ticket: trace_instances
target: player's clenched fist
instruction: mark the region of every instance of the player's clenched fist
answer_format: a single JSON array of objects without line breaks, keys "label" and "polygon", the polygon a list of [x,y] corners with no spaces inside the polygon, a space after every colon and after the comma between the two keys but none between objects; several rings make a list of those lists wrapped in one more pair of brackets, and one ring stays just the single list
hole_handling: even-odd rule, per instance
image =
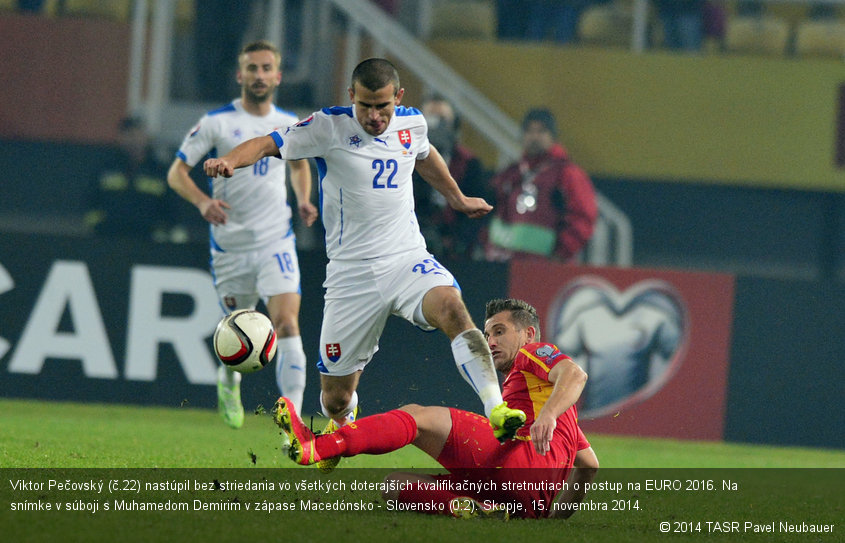
[{"label": "player's clenched fist", "polygon": [[216,178],[218,175],[227,178],[233,176],[235,168],[222,158],[218,158],[214,159],[209,159],[205,161],[203,165],[206,175],[212,178]]},{"label": "player's clenched fist", "polygon": [[474,197],[465,197],[457,203],[452,205],[453,209],[462,212],[471,218],[479,218],[489,213],[494,208],[482,198]]}]

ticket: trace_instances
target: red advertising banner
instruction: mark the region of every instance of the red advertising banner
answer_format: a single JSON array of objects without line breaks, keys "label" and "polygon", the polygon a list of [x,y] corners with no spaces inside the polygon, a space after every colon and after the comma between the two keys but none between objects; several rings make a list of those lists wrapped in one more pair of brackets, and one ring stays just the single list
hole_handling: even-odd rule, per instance
[{"label": "red advertising banner", "polygon": [[579,422],[586,432],[713,440],[721,440],[723,436],[734,294],[734,277],[726,274],[650,269],[595,268],[551,263],[545,260],[513,261],[510,267],[509,295],[527,301],[536,307],[541,320],[542,339],[555,344],[586,370],[589,377],[579,405]]}]

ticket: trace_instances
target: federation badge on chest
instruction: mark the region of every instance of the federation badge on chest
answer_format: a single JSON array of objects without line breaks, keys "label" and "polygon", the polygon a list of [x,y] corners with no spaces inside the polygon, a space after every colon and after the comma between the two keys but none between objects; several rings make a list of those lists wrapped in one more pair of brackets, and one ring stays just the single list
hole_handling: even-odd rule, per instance
[{"label": "federation badge on chest", "polygon": [[409,149],[411,145],[412,139],[410,130],[405,129],[398,132],[398,137],[401,144],[405,149]]}]

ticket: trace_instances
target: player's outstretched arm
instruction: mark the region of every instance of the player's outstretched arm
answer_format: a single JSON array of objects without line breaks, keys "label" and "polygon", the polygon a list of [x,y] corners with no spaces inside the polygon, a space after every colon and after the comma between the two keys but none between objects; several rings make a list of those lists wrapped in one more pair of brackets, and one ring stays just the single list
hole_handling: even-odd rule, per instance
[{"label": "player's outstretched arm", "polygon": [[549,381],[555,383],[552,392],[538,414],[535,421],[532,425],[530,431],[531,438],[537,452],[542,455],[548,452],[557,422],[557,418],[576,403],[587,381],[587,374],[576,364],[570,360],[563,360],[554,366],[549,373]]},{"label": "player's outstretched arm", "polygon": [[484,216],[493,209],[483,198],[469,197],[463,194],[455,180],[451,175],[443,158],[434,146],[430,145],[429,155],[425,158],[416,162],[415,169],[425,181],[442,194],[452,208],[467,215],[472,218],[478,218]]},{"label": "player's outstretched arm", "polygon": [[[554,500],[556,504],[577,504],[582,501],[586,494],[585,484],[592,482],[596,475],[599,467],[598,460],[592,448],[588,447],[577,452],[575,457],[574,466],[566,482],[566,488],[560,492]],[[548,518],[567,519],[574,513],[575,509],[570,507],[553,507]]]},{"label": "player's outstretched arm", "polygon": [[219,158],[206,160],[204,164],[204,170],[207,176],[214,178],[218,176],[231,177],[236,169],[254,164],[259,160],[268,156],[280,156],[278,147],[270,136],[260,136],[241,143],[224,156]]}]

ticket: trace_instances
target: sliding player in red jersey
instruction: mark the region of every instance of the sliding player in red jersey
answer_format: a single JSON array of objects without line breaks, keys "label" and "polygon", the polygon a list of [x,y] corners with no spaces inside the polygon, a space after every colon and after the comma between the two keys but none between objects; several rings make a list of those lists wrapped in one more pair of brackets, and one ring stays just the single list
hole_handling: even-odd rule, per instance
[{"label": "sliding player in red jersey", "polygon": [[574,504],[584,498],[583,484],[592,480],[598,468],[598,459],[577,424],[576,404],[587,378],[586,373],[554,345],[540,342],[539,320],[535,309],[522,300],[491,300],[487,306],[484,332],[497,370],[506,375],[501,396],[509,405],[524,411],[527,416],[526,424],[517,433],[515,439],[502,444],[497,440],[487,419],[474,413],[452,408],[411,404],[392,411],[363,418],[331,434],[315,436],[303,423],[285,397],[277,402],[274,412],[276,422],[287,433],[292,445],[288,453],[297,464],[310,465],[327,458],[362,454],[384,454],[413,443],[448,470],[450,474],[437,476],[398,472],[387,475],[384,496],[389,504],[402,504],[401,509],[461,516],[506,512],[521,517],[568,517],[575,508],[561,507],[562,503]]}]

